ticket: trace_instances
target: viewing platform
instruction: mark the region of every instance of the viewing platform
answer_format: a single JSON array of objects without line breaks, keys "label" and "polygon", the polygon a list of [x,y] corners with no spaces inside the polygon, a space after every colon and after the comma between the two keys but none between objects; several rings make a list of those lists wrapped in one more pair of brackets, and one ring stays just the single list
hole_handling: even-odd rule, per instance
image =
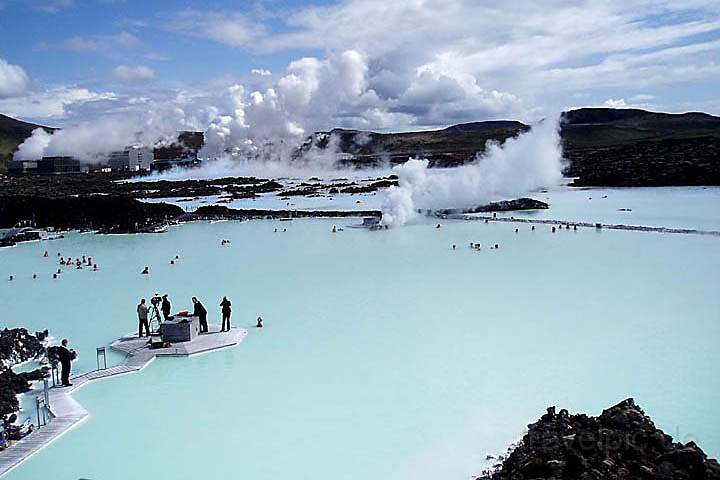
[{"label": "viewing platform", "polygon": [[[72,386],[66,387],[56,386],[48,389],[47,408],[50,417],[50,421],[10,447],[0,453],[0,477],[14,468],[87,418],[89,414],[79,403],[72,398],[72,393],[92,381],[103,379],[140,371],[158,357],[185,357],[218,350],[238,345],[249,332],[242,328],[233,328],[227,332],[220,332],[220,324],[210,324],[208,333],[202,334],[187,342],[176,343],[160,348],[151,348],[147,337],[138,338],[136,332],[126,335],[111,343],[110,348],[126,355],[124,361],[113,367],[98,369],[71,377]],[[43,389],[28,392],[32,395],[43,395]]]}]

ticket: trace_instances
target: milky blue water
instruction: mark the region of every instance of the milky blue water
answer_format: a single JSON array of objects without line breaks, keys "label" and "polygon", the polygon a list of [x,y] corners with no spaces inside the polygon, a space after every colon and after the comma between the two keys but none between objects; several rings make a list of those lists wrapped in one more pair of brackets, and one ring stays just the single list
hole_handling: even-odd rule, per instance
[{"label": "milky blue water", "polygon": [[[663,187],[641,188],[586,188],[559,187],[546,191],[528,193],[530,197],[550,203],[549,210],[514,212],[510,215],[542,219],[550,219],[570,221],[580,221],[661,227],[688,228],[707,230],[720,230],[720,209],[718,202],[720,187]],[[223,204],[233,208],[339,210],[354,210],[381,209],[386,196],[385,190],[371,193],[356,195],[341,194],[304,198],[294,198],[284,199],[274,194],[265,194],[253,199],[239,199]],[[155,202],[170,201],[191,212],[200,206],[216,203],[219,197],[212,196],[193,199],[148,199]],[[449,208],[453,205],[438,205],[438,208]]]},{"label": "milky blue water", "polygon": [[[497,224],[477,222],[421,222],[381,233],[350,229],[332,235],[330,226],[354,220],[324,220],[197,223],[174,227],[162,235],[106,236],[70,234],[66,239],[0,250],[0,279],[14,273],[18,280],[0,282],[3,325],[50,329],[55,337],[67,337],[80,354],[75,370],[95,368],[94,348],[136,328],[134,308],[139,297],[168,291],[176,308],[189,308],[191,295],[197,295],[209,308],[211,320],[218,321],[220,297],[227,294],[234,303],[234,323],[251,331],[239,347],[188,359],[159,359],[141,373],[90,384],[74,395],[91,413],[91,418],[9,474],[8,479],[39,479],[51,473],[59,479],[218,478],[232,474],[240,478],[389,479],[465,478],[480,471],[486,454],[500,452],[550,405],[593,414],[632,395],[660,427],[681,441],[695,440],[712,457],[720,454],[720,352],[716,346],[720,331],[720,241],[718,237],[590,230],[550,232],[549,228]],[[642,190],[624,192],[621,202],[651,220],[709,226],[720,223],[718,189],[697,201],[691,188],[671,201]],[[101,268],[99,272],[69,270],[52,280],[58,250],[66,256],[92,255]],[[586,220],[621,218],[622,212],[568,202],[562,215],[575,211]],[[265,318],[266,329],[251,328],[258,314]],[[485,245],[480,253],[466,247],[470,240]],[[663,210],[668,203],[677,204],[665,219]],[[138,274],[146,264],[152,269],[150,277]],[[182,257],[177,265],[168,264],[176,253]],[[222,238],[232,239],[231,246],[220,246]]]}]

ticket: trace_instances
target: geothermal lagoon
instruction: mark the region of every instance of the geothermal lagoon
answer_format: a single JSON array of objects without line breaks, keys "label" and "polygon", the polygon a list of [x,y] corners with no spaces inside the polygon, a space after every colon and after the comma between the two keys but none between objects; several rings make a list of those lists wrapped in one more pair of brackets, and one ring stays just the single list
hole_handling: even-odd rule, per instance
[{"label": "geothermal lagoon", "polygon": [[[331,226],[345,227],[358,219],[329,219],[198,222],[172,226],[166,234],[98,235],[69,232],[63,240],[23,244],[0,251],[0,279],[14,274],[17,280],[0,282],[0,303],[13,326],[50,330],[56,341],[65,336],[79,353],[73,372],[95,369],[95,349],[137,328],[135,304],[155,292],[169,293],[174,311],[189,309],[192,295],[205,303],[212,323],[220,322],[219,304],[224,294],[233,301],[233,325],[250,331],[240,346],[198,357],[159,359],[140,373],[91,383],[73,395],[91,414],[88,419],[9,473],[7,480],[32,480],[52,474],[58,479],[217,478],[235,474],[238,478],[397,479],[469,478],[487,466],[486,456],[503,453],[549,405],[594,415],[625,398],[633,396],[658,425],[678,441],[695,440],[711,458],[720,455],[720,352],[716,346],[720,330],[720,237],[581,229],[551,233],[551,226],[455,220],[419,219],[386,232],[347,228],[333,235]],[[580,221],[720,230],[720,188],[620,189],[574,189],[565,187],[530,195],[552,205],[547,211],[503,214]],[[68,269],[53,281],[58,252],[74,257],[91,254],[100,271]],[[343,199],[349,209],[360,199],[364,208],[380,208],[383,194]],[[266,320],[264,329],[253,328],[258,314]],[[470,241],[483,243],[480,252],[469,248]],[[109,354],[110,365],[122,361],[119,355]],[[281,202],[271,197],[246,203]],[[152,274],[139,275],[146,264]]]}]

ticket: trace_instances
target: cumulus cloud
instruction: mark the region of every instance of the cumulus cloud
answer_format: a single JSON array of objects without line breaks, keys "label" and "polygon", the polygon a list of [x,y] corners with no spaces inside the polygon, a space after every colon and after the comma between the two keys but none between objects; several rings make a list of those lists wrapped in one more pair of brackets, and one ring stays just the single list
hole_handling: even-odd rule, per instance
[{"label": "cumulus cloud", "polygon": [[286,139],[289,148],[293,148],[309,134],[316,130],[332,128],[335,119],[354,111],[359,112],[344,120],[362,117],[363,107],[373,105],[376,97],[373,91],[368,88],[367,76],[368,68],[366,58],[357,51],[349,50],[323,59],[308,57],[293,61],[289,64],[285,73],[275,84],[264,90],[247,91],[240,85],[233,85],[226,90],[227,101],[221,113],[208,127],[208,153],[217,154],[238,148],[246,149],[249,143],[255,148],[268,142]]},{"label": "cumulus cloud", "polygon": [[627,103],[626,103],[624,98],[616,99],[609,98],[602,104],[606,107],[613,108],[623,108],[627,107]]},{"label": "cumulus cloud", "polygon": [[72,109],[92,102],[111,101],[117,97],[113,92],[95,92],[85,88],[69,87],[57,87],[40,92],[27,92],[22,95],[4,99],[0,98],[0,110],[6,114],[12,116],[31,119],[62,118],[68,113],[68,109]]},{"label": "cumulus cloud", "polygon": [[114,79],[122,83],[145,83],[156,79],[156,74],[152,69],[146,66],[140,65],[131,66],[127,65],[120,65],[114,69],[113,74]]},{"label": "cumulus cloud", "polygon": [[254,21],[244,13],[238,12],[220,12],[193,10],[186,10],[176,14],[165,26],[173,31],[196,37],[204,38],[235,47],[246,46],[265,33],[266,30],[264,26]]},{"label": "cumulus cloud", "polygon": [[272,72],[270,70],[264,69],[252,69],[251,72],[252,74],[260,76],[268,76],[272,75]]},{"label": "cumulus cloud", "polygon": [[141,44],[140,40],[134,35],[123,30],[122,32],[114,36],[113,37],[113,41],[118,45],[127,48],[138,48]]},{"label": "cumulus cloud", "polygon": [[400,0],[388,3],[382,0],[345,0],[327,5],[298,8],[273,17],[273,22],[244,12],[212,12],[184,14],[185,24],[178,32],[206,38],[259,53],[322,49],[332,54],[350,49],[363,53],[368,59],[367,81],[385,107],[378,111],[383,118],[412,119],[412,125],[423,126],[526,113],[540,118],[550,109],[563,107],[562,92],[605,88],[624,89],[629,85],[652,86],[707,80],[720,76],[718,33],[720,29],[720,15],[715,2],[685,2],[638,0],[583,1],[572,4],[559,0],[538,3],[527,0],[515,2],[512,9],[499,0],[484,1]]},{"label": "cumulus cloud", "polygon": [[8,63],[5,59],[0,58],[0,99],[17,96],[26,92],[29,86],[30,81],[28,76],[24,70],[19,66]]}]

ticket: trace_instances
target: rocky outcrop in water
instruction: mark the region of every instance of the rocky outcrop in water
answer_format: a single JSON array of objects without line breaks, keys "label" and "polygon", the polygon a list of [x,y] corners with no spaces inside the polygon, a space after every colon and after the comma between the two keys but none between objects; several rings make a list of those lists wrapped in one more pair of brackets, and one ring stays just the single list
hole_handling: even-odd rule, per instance
[{"label": "rocky outcrop in water", "polygon": [[678,480],[720,480],[720,466],[716,460],[709,459],[693,441],[686,444],[674,442],[671,437],[655,427],[652,421],[632,399],[628,399],[604,411],[597,417],[591,417],[583,414],[571,415],[565,410],[556,413],[555,407],[550,407],[545,415],[537,422],[528,426],[528,431],[520,443],[507,457],[504,461],[479,476],[477,480],[623,480],[637,479]]},{"label": "rocky outcrop in water", "polygon": [[545,202],[525,197],[517,199],[495,202],[475,207],[463,209],[445,209],[439,210],[435,213],[446,215],[451,214],[502,212],[541,209],[548,209],[549,205]]}]

